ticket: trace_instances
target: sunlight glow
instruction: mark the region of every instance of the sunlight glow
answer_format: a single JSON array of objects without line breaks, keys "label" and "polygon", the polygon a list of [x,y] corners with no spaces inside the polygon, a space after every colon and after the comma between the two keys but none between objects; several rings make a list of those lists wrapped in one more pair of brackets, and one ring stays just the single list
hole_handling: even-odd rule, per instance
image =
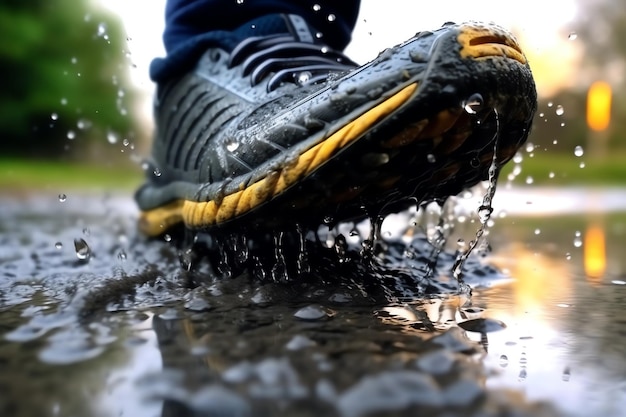
[{"label": "sunlight glow", "polygon": [[607,83],[603,81],[595,81],[589,89],[587,99],[587,121],[589,128],[595,131],[603,131],[607,129],[610,123],[612,95],[611,86]]},{"label": "sunlight glow", "polygon": [[606,269],[606,256],[605,233],[603,227],[597,224],[591,224],[586,231],[584,242],[584,267],[586,276],[595,283],[602,278]]}]

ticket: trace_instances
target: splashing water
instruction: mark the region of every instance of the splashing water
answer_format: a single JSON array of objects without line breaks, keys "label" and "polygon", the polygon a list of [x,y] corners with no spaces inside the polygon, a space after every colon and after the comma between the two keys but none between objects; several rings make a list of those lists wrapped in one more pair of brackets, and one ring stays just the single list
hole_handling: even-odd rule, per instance
[{"label": "splashing water", "polygon": [[478,243],[485,233],[487,225],[493,211],[492,202],[495,194],[499,170],[497,160],[499,125],[499,119],[497,111],[494,108],[494,113],[496,121],[496,136],[494,141],[493,154],[492,160],[488,172],[488,187],[482,201],[482,203],[478,210],[481,225],[478,230],[474,239],[469,244],[467,250],[458,257],[452,269],[453,276],[460,281],[462,280],[462,274],[463,266],[472,252],[476,247]]}]

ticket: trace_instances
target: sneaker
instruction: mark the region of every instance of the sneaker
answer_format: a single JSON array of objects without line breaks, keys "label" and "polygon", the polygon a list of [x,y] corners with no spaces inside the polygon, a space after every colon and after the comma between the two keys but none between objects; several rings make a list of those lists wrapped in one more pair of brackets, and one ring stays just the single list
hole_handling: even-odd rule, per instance
[{"label": "sneaker", "polygon": [[359,67],[344,55],[320,43],[315,30],[297,16],[285,16],[291,33],[245,39],[232,52],[209,48],[190,73],[159,87],[155,103],[156,134],[146,182],[135,194],[140,210],[140,229],[148,235],[157,236],[178,225],[201,231],[235,228],[240,231],[275,230],[287,224],[315,227],[323,222],[362,218],[370,214],[396,211],[427,200],[441,200],[483,180],[508,161],[527,138],[536,106],[536,89],[527,61],[514,37],[498,26],[478,23],[448,24],[437,30],[421,32],[402,44],[386,50],[369,63]]}]

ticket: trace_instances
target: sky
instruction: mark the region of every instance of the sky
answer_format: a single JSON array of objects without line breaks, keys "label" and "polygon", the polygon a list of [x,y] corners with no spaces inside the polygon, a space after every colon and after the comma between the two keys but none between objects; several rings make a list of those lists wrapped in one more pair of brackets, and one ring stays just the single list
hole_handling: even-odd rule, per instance
[{"label": "sky", "polygon": [[[515,3],[501,0],[436,0],[427,2],[422,0],[362,0],[359,19],[353,35],[353,40],[346,52],[355,61],[364,63],[373,58],[382,50],[406,40],[420,30],[434,29],[449,21],[459,22],[471,20],[495,22],[514,32],[518,38],[528,58],[535,77],[540,97],[549,97],[561,88],[575,85],[577,64],[580,57],[580,46],[572,29],[572,24],[578,10],[576,0],[527,0]],[[131,54],[131,60],[137,66],[131,69],[132,82],[146,95],[144,110],[150,112],[149,98],[153,90],[153,86],[147,74],[150,61],[155,57],[164,55],[161,37],[164,26],[164,14],[165,0],[91,0],[95,5],[109,10],[121,17],[129,41],[127,47]]]}]

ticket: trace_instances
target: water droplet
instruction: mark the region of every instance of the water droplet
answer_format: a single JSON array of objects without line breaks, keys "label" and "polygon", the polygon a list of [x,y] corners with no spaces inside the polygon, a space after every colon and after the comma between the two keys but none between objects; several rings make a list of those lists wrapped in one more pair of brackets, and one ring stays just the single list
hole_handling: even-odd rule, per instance
[{"label": "water droplet", "polygon": [[54,246],[55,246],[55,248],[60,250],[61,249],[63,248],[63,244],[60,242],[56,242]]},{"label": "water droplet", "polygon": [[321,32],[317,32],[315,35],[315,36],[317,39],[321,39],[323,37],[323,33]]},{"label": "water droplet", "polygon": [[122,142],[122,143],[124,147],[128,147],[130,143],[130,141],[126,138],[124,138]]},{"label": "water droplet", "polygon": [[69,140],[71,140],[75,139],[76,135],[74,131],[73,130],[69,130],[66,135]]},{"label": "water droplet", "polygon": [[474,93],[463,103],[464,110],[469,114],[476,114],[480,110],[484,103],[482,95],[478,93]]},{"label": "water droplet", "polygon": [[97,31],[97,35],[101,37],[105,36],[106,34],[106,25],[103,23],[99,23],[98,26]]},{"label": "water droplet", "polygon": [[90,248],[85,240],[81,238],[77,239],[74,239],[74,243],[75,251],[77,258],[82,261],[88,261],[91,255],[91,251]]},{"label": "water droplet", "polygon": [[548,108],[549,107],[552,107],[553,105],[553,101],[552,103],[551,101],[547,103]]},{"label": "water droplet", "polygon": [[523,156],[520,152],[516,152],[516,153],[513,158],[513,162],[517,164],[520,164],[523,160]]},{"label": "water droplet", "polygon": [[154,168],[153,173],[154,176],[156,177],[160,177],[162,174],[160,170],[158,169],[160,168]]},{"label": "water droplet", "polygon": [[566,260],[571,260],[571,255],[568,251],[568,253],[566,253]]},{"label": "water droplet", "polygon": [[568,35],[568,40],[572,41],[576,40],[578,35],[577,34],[576,32],[570,32]]},{"label": "water droplet", "polygon": [[481,205],[478,210],[478,214],[480,222],[484,224],[488,221],[493,211],[493,209],[491,206]]},{"label": "water droplet", "polygon": [[301,71],[303,72],[299,72],[296,76],[296,83],[299,85],[303,85],[307,83],[311,78],[312,76],[311,72],[307,71]]},{"label": "water droplet", "polygon": [[60,103],[60,104],[64,106],[67,105],[67,99],[65,98],[61,98]]},{"label": "water droplet", "polygon": [[77,58],[76,57],[72,57],[71,59],[71,63],[74,64],[78,63],[77,62]]},{"label": "water droplet", "polygon": [[92,125],[92,124],[89,120],[80,118],[77,122],[77,127],[82,130],[89,129]]},{"label": "water droplet", "polygon": [[321,10],[321,6],[318,4],[314,4],[312,7],[313,10],[317,12],[317,11]]},{"label": "water droplet", "polygon": [[525,183],[529,185],[534,183],[534,180],[532,176],[528,176],[525,181]]},{"label": "water droplet", "polygon": [[505,355],[501,355],[499,359],[499,363],[500,367],[504,367],[503,368],[508,366],[508,357]]},{"label": "water droplet", "polygon": [[66,194],[59,194],[58,196],[59,202],[63,202],[62,203],[66,201],[67,199],[67,198]]},{"label": "water droplet", "polygon": [[526,152],[530,153],[534,151],[535,150],[535,146],[532,142],[528,142],[526,145],[525,150],[526,148]]},{"label": "water droplet", "polygon": [[573,242],[574,246],[578,248],[582,246],[583,242],[580,236],[576,236]]},{"label": "water droplet", "polygon": [[324,319],[329,317],[328,313],[322,306],[316,305],[310,305],[299,309],[299,310],[294,313],[294,317],[295,317],[301,320],[314,321]]},{"label": "water droplet", "polygon": [[361,158],[361,162],[364,166],[372,168],[378,167],[388,163],[390,159],[389,154],[385,153],[380,153],[372,152],[364,154]]},{"label": "water droplet", "polygon": [[555,173],[554,172],[550,172],[549,175],[548,175],[550,179],[553,179],[555,177]]},{"label": "water droplet", "polygon": [[558,105],[555,111],[556,115],[560,116],[564,114],[564,109],[562,105]]},{"label": "water droplet", "polygon": [[107,141],[111,144],[115,144],[117,143],[119,139],[117,135],[114,132],[110,131],[108,132],[107,133]]},{"label": "water droplet", "polygon": [[166,233],[163,237],[166,242],[170,242],[172,239],[171,235],[167,234]]},{"label": "water droplet", "polygon": [[125,261],[127,259],[127,255],[125,251],[122,248],[118,254],[118,259],[122,261]]},{"label": "water droplet", "polygon": [[58,114],[56,113],[52,113],[51,116],[51,120],[55,121],[58,120]]},{"label": "water droplet", "polygon": [[580,157],[584,154],[584,150],[581,145],[577,146],[576,146],[574,150],[574,154],[575,156]]},{"label": "water droplet", "polygon": [[537,235],[541,234],[541,230],[538,228],[534,230],[534,234]]},{"label": "water droplet", "polygon": [[226,143],[226,149],[230,152],[234,152],[239,146],[239,142],[233,139],[229,139]]},{"label": "water droplet", "polygon": [[586,165],[585,162],[581,162],[579,165],[579,168],[585,168]]},{"label": "water droplet", "polygon": [[567,367],[563,370],[562,379],[564,382],[568,382],[570,380],[571,376],[571,371],[569,367]]},{"label": "water droplet", "polygon": [[430,163],[434,163],[436,162],[436,158],[435,155],[431,154],[428,154],[427,157],[427,161]]},{"label": "water droplet", "polygon": [[527,377],[527,370],[525,369],[521,369],[518,378],[518,380],[521,382],[525,381]]},{"label": "water droplet", "polygon": [[336,20],[336,16],[334,14],[330,14],[327,16],[327,20],[330,22],[334,22]]}]

